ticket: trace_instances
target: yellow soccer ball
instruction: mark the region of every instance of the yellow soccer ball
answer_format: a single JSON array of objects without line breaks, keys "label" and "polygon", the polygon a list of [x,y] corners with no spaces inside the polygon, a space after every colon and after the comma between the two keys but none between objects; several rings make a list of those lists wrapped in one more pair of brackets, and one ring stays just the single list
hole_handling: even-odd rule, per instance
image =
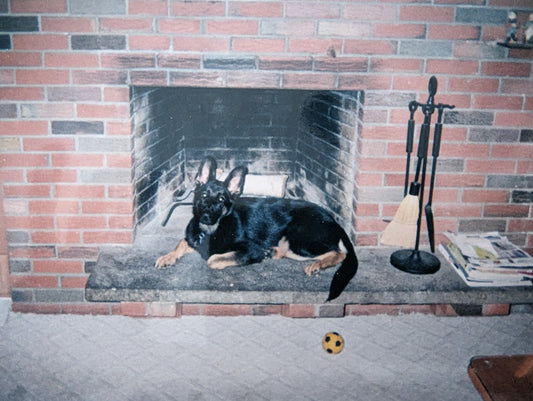
[{"label": "yellow soccer ball", "polygon": [[340,353],[343,349],[344,345],[344,341],[341,335],[336,332],[329,332],[324,336],[323,341],[323,347],[327,353],[336,354]]}]

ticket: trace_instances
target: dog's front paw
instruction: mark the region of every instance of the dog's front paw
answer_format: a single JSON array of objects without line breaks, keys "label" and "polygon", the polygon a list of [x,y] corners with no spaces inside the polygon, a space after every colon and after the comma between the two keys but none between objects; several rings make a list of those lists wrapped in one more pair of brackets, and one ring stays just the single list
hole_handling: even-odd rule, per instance
[{"label": "dog's front paw", "polygon": [[170,253],[160,257],[156,260],[155,265],[157,268],[162,269],[166,268],[168,266],[173,265],[176,261],[176,257],[173,251]]},{"label": "dog's front paw", "polygon": [[312,263],[305,268],[305,273],[309,276],[311,276],[319,271],[321,268],[320,262],[317,261]]},{"label": "dog's front paw", "polygon": [[165,255],[158,258],[155,263],[155,266],[162,269],[173,264],[184,255],[189,253],[194,252],[194,248],[189,245],[185,239],[182,239],[178,244],[174,250]]}]

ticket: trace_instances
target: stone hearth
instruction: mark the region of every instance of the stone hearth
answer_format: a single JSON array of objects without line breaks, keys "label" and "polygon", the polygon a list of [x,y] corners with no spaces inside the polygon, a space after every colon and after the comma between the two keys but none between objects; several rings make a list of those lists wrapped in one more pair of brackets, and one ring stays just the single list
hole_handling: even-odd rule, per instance
[{"label": "stone hearth", "polygon": [[[303,271],[305,263],[286,260],[268,260],[258,264],[212,271],[197,254],[186,255],[179,263],[165,270],[158,270],[153,264],[159,253],[143,249],[115,249],[103,252],[94,268],[86,288],[86,298],[90,301],[164,302],[220,304],[323,304],[327,296],[334,269],[330,269],[312,277],[306,276]],[[453,304],[476,305],[499,304],[522,304],[533,303],[533,292],[530,287],[470,288],[466,286],[447,263],[443,260],[441,269],[434,275],[413,275],[397,270],[389,264],[390,248],[376,248],[366,247],[357,249],[360,264],[359,271],[343,293],[332,304]]]}]

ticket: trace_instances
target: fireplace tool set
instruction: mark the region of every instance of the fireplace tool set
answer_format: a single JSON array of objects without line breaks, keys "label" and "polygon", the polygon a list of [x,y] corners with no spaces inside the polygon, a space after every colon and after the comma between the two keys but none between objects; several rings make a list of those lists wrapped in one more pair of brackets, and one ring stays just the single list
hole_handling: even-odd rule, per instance
[{"label": "fireplace tool set", "polygon": [[[390,261],[393,266],[405,272],[416,274],[431,274],[437,272],[441,266],[438,258],[430,253],[419,249],[422,212],[425,213],[431,252],[435,253],[435,235],[432,205],[437,163],[437,159],[439,155],[443,122],[442,118],[445,109],[452,109],[456,106],[444,104],[434,104],[434,97],[437,91],[437,77],[431,76],[428,85],[429,98],[425,104],[414,101],[409,103],[410,118],[408,122],[406,146],[407,157],[404,190],[404,199],[400,205],[396,214],[383,233],[381,243],[388,245],[394,245],[408,248],[413,246],[414,238],[414,248],[395,251],[390,257]],[[421,125],[417,153],[417,163],[413,181],[409,184],[411,157],[413,147],[415,123],[414,116],[419,107],[424,115],[424,121]],[[437,114],[437,121],[434,128],[432,155],[432,161],[428,200],[424,207],[424,191],[426,180],[429,140],[431,128],[431,119],[436,110]]]}]

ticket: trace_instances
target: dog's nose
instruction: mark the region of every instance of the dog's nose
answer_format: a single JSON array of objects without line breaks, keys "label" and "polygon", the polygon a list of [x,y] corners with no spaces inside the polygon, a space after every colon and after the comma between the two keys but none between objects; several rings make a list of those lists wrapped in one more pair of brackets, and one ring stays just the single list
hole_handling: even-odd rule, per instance
[{"label": "dog's nose", "polygon": [[200,218],[200,222],[204,224],[210,224],[210,220],[209,216],[204,214]]}]

